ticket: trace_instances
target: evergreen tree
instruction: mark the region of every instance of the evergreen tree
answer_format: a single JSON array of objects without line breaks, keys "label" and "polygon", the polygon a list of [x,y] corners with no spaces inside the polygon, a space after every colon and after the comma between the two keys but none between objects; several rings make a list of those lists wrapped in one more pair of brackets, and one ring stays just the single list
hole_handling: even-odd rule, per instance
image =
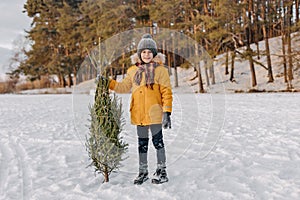
[{"label": "evergreen tree", "polygon": [[[72,84],[71,74],[76,75],[76,69],[82,61],[78,52],[74,53],[77,49],[73,48],[74,44],[78,44],[78,32],[75,28],[75,21],[78,21],[79,17],[78,6],[81,2],[81,0],[51,0],[47,1],[37,0],[28,0],[24,6],[24,10],[31,19],[32,17],[32,29],[28,31],[28,38],[33,42],[30,50],[25,52],[27,59],[22,63],[16,72],[22,73],[30,76],[32,80],[39,79],[43,75],[57,75],[59,78],[61,87],[66,85],[65,76],[69,76],[69,82],[71,86]],[[69,28],[69,32],[65,31]],[[70,31],[70,26],[73,29]]]},{"label": "evergreen tree", "polygon": [[60,14],[60,18],[58,19],[57,26],[57,30],[59,34],[59,37],[61,52],[60,56],[64,65],[63,71],[67,75],[69,80],[68,82],[69,86],[73,85],[72,75],[76,76],[78,70],[84,58],[84,53],[81,47],[83,40],[82,31],[80,30],[81,14],[78,5],[74,3],[70,5],[64,2],[64,6],[58,10]]},{"label": "evergreen tree", "polygon": [[[272,83],[272,68],[268,51],[268,38],[282,35],[287,46],[283,57],[286,63],[285,76],[290,88],[292,88],[295,58],[292,47],[292,32],[299,30],[296,25],[299,20],[299,0],[289,1],[285,0],[275,1],[267,0],[263,1],[253,0],[206,0],[198,1],[168,0],[164,1],[142,0],[114,0],[110,1],[104,0],[27,0],[23,10],[32,20],[32,29],[28,31],[28,38],[32,41],[31,49],[25,52],[26,58],[15,72],[29,75],[32,80],[40,78],[44,75],[55,75],[59,77],[61,86],[65,86],[65,78],[69,77],[70,86],[72,75],[76,76],[77,70],[87,51],[93,49],[99,42],[99,38],[103,41],[121,32],[143,26],[149,26],[150,32],[154,30],[158,32],[160,27],[175,29],[189,36],[198,42],[214,57],[227,51],[229,55],[233,52],[241,58],[249,60],[253,87],[256,83],[254,64],[258,64],[268,70],[269,79]],[[261,53],[257,45],[256,53],[249,45],[258,42],[265,39],[268,62],[267,68],[253,58]],[[162,50],[168,52],[172,47],[174,51],[185,51],[192,52],[188,49],[177,49],[173,47],[171,39],[162,41]],[[178,58],[169,53],[165,53],[169,64],[174,63],[181,64]],[[246,47],[245,52],[237,49],[242,46]],[[211,83],[213,83],[213,67],[211,69]],[[229,56],[226,64],[228,73]]]},{"label": "evergreen tree", "polygon": [[33,19],[32,25],[32,29],[28,33],[28,37],[32,42],[32,48],[26,52],[27,59],[21,66],[22,72],[26,75],[30,75],[34,79],[39,78],[43,75],[52,74],[57,74],[62,72],[62,70],[57,70],[58,63],[55,55],[58,55],[59,37],[56,27],[56,23],[59,15],[57,8],[61,6],[61,1],[51,0],[52,1],[32,0],[27,0],[26,4],[24,5],[25,11],[29,17]]},{"label": "evergreen tree", "polygon": [[91,123],[89,136],[86,141],[86,145],[89,157],[91,158],[92,162],[90,165],[95,167],[95,171],[102,174],[104,177],[104,182],[109,182],[109,175],[114,171],[120,167],[120,163],[123,159],[122,157],[126,151],[128,145],[123,142],[120,136],[123,124],[122,111],[122,105],[116,96],[110,97],[109,90],[108,86],[109,82],[107,78],[100,78],[97,82],[97,87],[95,95],[95,100],[94,104],[90,109]]},{"label": "evergreen tree", "polygon": [[83,40],[84,41],[83,48],[91,49],[98,44],[98,38],[100,37],[102,41],[113,36],[114,35],[127,30],[134,28],[132,19],[135,15],[135,12],[131,3],[124,1],[122,2],[114,0],[115,1],[98,0],[100,1],[87,1],[83,2],[80,6],[80,10],[82,14],[82,23],[81,21]]}]

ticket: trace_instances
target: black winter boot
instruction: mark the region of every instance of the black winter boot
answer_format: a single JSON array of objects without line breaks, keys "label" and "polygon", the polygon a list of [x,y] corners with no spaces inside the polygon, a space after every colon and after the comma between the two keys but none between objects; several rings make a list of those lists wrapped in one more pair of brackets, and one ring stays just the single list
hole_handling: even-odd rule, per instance
[{"label": "black winter boot", "polygon": [[153,175],[152,183],[155,184],[159,184],[163,183],[168,182],[167,171],[166,173],[166,169],[165,167],[163,168],[157,168],[155,173]]},{"label": "black winter boot", "polygon": [[140,171],[138,176],[135,178],[134,183],[135,184],[140,185],[142,184],[149,179],[148,175],[148,171]]}]

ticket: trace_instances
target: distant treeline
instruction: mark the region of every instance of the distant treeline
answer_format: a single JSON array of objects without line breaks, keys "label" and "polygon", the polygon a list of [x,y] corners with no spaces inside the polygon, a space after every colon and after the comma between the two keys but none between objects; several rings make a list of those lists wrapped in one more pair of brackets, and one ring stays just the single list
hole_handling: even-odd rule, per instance
[{"label": "distant treeline", "polygon": [[[221,53],[226,53],[226,73],[230,74],[230,80],[234,80],[234,60],[236,56],[248,60],[251,73],[252,86],[257,85],[256,80],[254,64],[261,64],[258,59],[262,56],[267,56],[267,66],[262,66],[267,69],[269,82],[274,81],[268,41],[270,37],[282,36],[282,50],[283,70],[286,82],[292,88],[293,72],[293,66],[297,60],[299,53],[291,49],[292,40],[291,33],[299,30],[299,0],[174,0],[69,0],[27,0],[24,6],[24,11],[32,20],[31,30],[27,30],[27,37],[30,42],[30,48],[19,48],[19,52],[16,52],[13,61],[19,65],[11,74],[16,77],[20,74],[25,74],[33,80],[40,79],[45,76],[56,75],[59,79],[60,86],[74,85],[72,77],[76,77],[79,68],[90,50],[96,47],[98,43],[127,30],[148,26],[151,33],[153,27],[158,27],[172,29],[179,31],[199,42],[213,58]],[[120,61],[115,62],[115,68],[119,66],[121,70],[129,66],[127,56],[121,56]],[[257,43],[262,40],[266,41],[264,51],[260,51],[259,46],[254,49],[250,47],[250,43]],[[185,60],[168,55],[169,63],[173,64],[172,59],[178,60],[175,65],[184,64]],[[244,46],[246,50],[242,52],[237,49]],[[26,44],[20,44],[16,41],[15,45],[21,46]]]}]

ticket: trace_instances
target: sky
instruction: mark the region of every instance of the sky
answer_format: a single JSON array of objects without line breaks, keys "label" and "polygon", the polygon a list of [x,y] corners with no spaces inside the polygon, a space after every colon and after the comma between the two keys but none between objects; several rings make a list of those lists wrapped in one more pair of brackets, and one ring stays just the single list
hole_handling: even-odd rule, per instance
[{"label": "sky", "polygon": [[24,9],[23,7],[25,3],[28,0],[1,0],[0,3],[0,11],[1,9],[0,16],[0,47],[5,48],[12,49],[12,42],[21,35],[25,35],[24,29],[29,30],[30,26],[31,20],[27,15],[26,13],[21,13]]}]

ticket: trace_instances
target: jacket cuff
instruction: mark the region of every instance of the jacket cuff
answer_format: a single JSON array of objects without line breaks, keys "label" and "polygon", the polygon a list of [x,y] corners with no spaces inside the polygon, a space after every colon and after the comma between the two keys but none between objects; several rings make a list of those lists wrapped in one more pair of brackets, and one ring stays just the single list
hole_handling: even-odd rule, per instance
[{"label": "jacket cuff", "polygon": [[163,112],[167,112],[171,113],[172,111],[172,107],[170,106],[163,106]]}]

